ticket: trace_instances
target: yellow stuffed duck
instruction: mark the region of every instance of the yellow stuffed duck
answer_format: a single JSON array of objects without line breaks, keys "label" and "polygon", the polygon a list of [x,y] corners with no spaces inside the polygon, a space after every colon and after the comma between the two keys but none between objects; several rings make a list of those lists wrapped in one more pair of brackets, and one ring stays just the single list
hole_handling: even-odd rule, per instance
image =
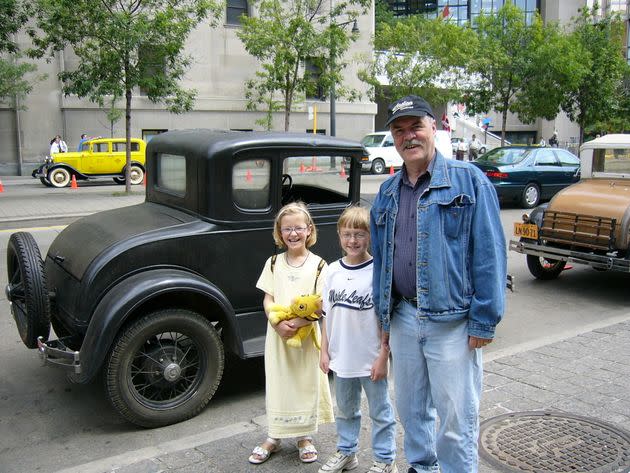
[{"label": "yellow stuffed duck", "polygon": [[[320,315],[316,311],[321,308],[321,297],[317,295],[302,295],[293,299],[289,307],[276,304],[272,304],[269,308],[269,321],[274,326],[282,321],[297,318],[302,318],[312,321],[319,319]],[[301,348],[303,339],[304,341],[310,334],[313,338],[313,342],[317,349],[321,349],[316,331],[311,323],[298,329],[295,335],[286,340],[287,345],[294,348]]]}]

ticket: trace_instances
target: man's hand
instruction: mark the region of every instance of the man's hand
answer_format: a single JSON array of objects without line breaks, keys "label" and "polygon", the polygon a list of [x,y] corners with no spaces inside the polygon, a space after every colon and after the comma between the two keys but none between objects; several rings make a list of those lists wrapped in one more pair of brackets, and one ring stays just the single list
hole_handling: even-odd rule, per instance
[{"label": "man's hand", "polygon": [[482,348],[487,345],[491,343],[494,339],[481,338],[473,336],[469,336],[469,348],[472,349]]},{"label": "man's hand", "polygon": [[328,374],[329,370],[329,355],[327,351],[322,349],[320,353],[320,363],[319,363],[321,371],[326,374]]}]

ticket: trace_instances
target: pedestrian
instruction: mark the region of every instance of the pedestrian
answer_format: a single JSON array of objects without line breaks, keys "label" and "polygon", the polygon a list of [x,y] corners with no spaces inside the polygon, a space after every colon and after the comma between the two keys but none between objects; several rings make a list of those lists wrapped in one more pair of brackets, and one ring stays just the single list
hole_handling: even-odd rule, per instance
[{"label": "pedestrian", "polygon": [[62,139],[60,135],[57,135],[51,140],[50,145],[50,154],[52,157],[53,153],[64,153],[68,151],[67,144]]},{"label": "pedestrian", "polygon": [[459,161],[463,161],[464,159],[465,154],[466,150],[466,144],[463,138],[458,138],[456,153],[456,159]]},{"label": "pedestrian", "polygon": [[481,150],[482,145],[480,141],[476,136],[477,135],[473,134],[468,146],[469,152],[469,161],[473,161],[477,159],[479,152],[480,148]]},{"label": "pedestrian", "polygon": [[324,374],[333,371],[337,410],[336,420],[337,436],[337,452],[319,469],[319,473],[330,473],[353,469],[358,465],[357,453],[361,419],[361,390],[365,392],[369,407],[369,414],[372,421],[372,446],[374,461],[369,473],[397,473],[396,463],[395,418],[389,396],[387,379],[389,346],[382,343],[383,334],[374,309],[372,293],[372,275],[373,261],[369,251],[369,213],[367,209],[355,206],[347,208],[342,214],[337,225],[339,238],[344,257],[330,265],[323,290],[323,310],[320,366]]},{"label": "pedestrian", "polygon": [[553,134],[549,139],[549,145],[552,147],[558,147],[559,143],[558,138],[558,134],[557,130],[554,130]]},{"label": "pedestrian", "polygon": [[[319,352],[313,343],[303,343],[302,348],[287,347],[285,340],[295,334],[299,328],[309,323],[314,323],[317,336],[319,337],[319,324],[296,318],[280,322],[274,326],[268,323],[265,344],[266,405],[268,437],[261,445],[255,447],[249,458],[249,463],[258,464],[265,462],[271,454],[279,450],[281,438],[296,438],[300,460],[305,463],[317,461],[318,453],[313,444],[312,434],[317,431],[318,423],[333,422],[332,403],[328,379],[319,369]],[[327,268],[325,261],[308,249],[317,241],[317,231],[311,216],[304,204],[296,202],[283,206],[275,218],[273,234],[275,244],[286,252],[268,258],[256,286],[264,292],[263,304],[267,317],[270,305],[274,303],[288,306],[293,298],[300,295],[313,293],[320,294]]]},{"label": "pedestrian", "polygon": [[81,134],[80,140],[77,149],[78,153],[79,152],[83,151],[83,144],[88,141],[95,139],[99,139],[102,137],[100,136],[94,136],[88,137],[87,134],[83,133],[84,134]]},{"label": "pedestrian", "polygon": [[445,159],[434,147],[435,119],[430,105],[419,96],[406,96],[389,105],[386,125],[390,127],[396,149],[404,161],[403,169],[382,184],[371,209],[371,232],[374,263],[373,294],[375,307],[384,331],[389,332],[397,409],[404,431],[405,455],[411,466],[408,472],[476,473],[478,460],[479,406],[483,373],[481,348],[491,343],[504,310],[504,295],[506,280],[506,249],[496,192],[484,174],[472,164]]},{"label": "pedestrian", "polygon": [[546,146],[546,142],[545,142],[544,138],[541,138],[541,139],[538,144],[540,147],[544,147]]}]

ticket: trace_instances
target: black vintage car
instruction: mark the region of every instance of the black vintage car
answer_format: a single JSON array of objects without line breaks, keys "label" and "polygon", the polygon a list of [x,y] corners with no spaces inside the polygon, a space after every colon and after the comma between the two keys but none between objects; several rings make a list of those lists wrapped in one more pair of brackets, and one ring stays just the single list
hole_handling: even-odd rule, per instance
[{"label": "black vintage car", "polygon": [[[329,261],[339,257],[335,223],[344,208],[360,199],[360,158],[367,153],[360,143],[322,136],[303,134],[184,130],[165,133],[153,138],[147,148],[147,201],[138,205],[94,214],[69,225],[53,242],[43,262],[32,234],[21,232],[12,234],[7,249],[9,283],[6,292],[21,337],[28,348],[37,348],[46,363],[65,367],[73,383],[88,383],[103,369],[107,395],[117,411],[131,422],[144,427],[164,426],[193,417],[209,402],[221,380],[226,352],[245,359],[263,355],[266,320],[262,306],[262,294],[254,286],[267,257],[276,251],[272,237],[273,217],[284,203],[300,200],[307,204],[318,227],[319,239],[314,251]],[[347,176],[341,164],[350,157],[355,162]],[[58,338],[49,340],[50,324]]]}]

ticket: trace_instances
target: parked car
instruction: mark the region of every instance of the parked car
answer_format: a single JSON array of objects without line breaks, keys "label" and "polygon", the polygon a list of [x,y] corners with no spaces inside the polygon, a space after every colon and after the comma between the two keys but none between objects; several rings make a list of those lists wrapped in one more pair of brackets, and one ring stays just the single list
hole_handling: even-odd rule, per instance
[{"label": "parked car", "polygon": [[562,190],[548,203],[535,208],[531,213],[523,215],[523,221],[514,224],[514,234],[521,239],[510,241],[509,249],[526,255],[528,268],[534,277],[544,280],[554,279],[561,273],[567,262],[589,265],[598,270],[630,272],[630,134],[610,134],[585,143],[581,147],[581,181]]},{"label": "parked car", "polygon": [[[126,153],[127,145],[126,138],[99,138],[84,142],[80,151],[75,152],[57,153],[45,158],[44,163],[32,172],[32,176],[39,179],[45,185],[59,188],[69,186],[73,175],[78,180],[102,178],[112,178],[117,184],[125,184],[126,160]],[[143,139],[131,138],[131,146],[130,182],[134,185],[140,184],[144,181],[146,145]]]},{"label": "parked car", "polygon": [[[362,163],[362,170],[369,171],[373,174],[382,174],[391,168],[398,169],[402,167],[403,161],[394,146],[394,141],[390,131],[382,131],[368,134],[360,141],[367,149],[370,155],[364,157]],[[447,158],[451,158],[452,154],[450,149],[447,144],[449,139],[448,132],[441,130],[437,130],[435,137],[436,148]]]},{"label": "parked car", "polygon": [[[254,286],[266,259],[277,250],[272,240],[273,220],[281,206],[297,199],[306,203],[318,228],[318,241],[313,250],[329,262],[340,257],[336,227],[341,212],[360,198],[360,160],[367,152],[360,143],[318,135],[304,134],[179,130],[156,135],[148,145],[146,202],[138,205],[98,213],[73,222],[55,238],[43,262],[32,234],[23,231],[11,235],[7,249],[8,273],[7,296],[20,336],[28,348],[37,348],[45,363],[65,367],[72,382],[87,383],[103,370],[106,393],[115,409],[132,423],[147,427],[163,426],[194,417],[208,403],[221,381],[226,351],[244,359],[263,355],[267,320],[262,306],[263,294]],[[348,157],[353,163],[348,176],[327,169],[332,156],[339,162]],[[51,324],[58,339],[48,338]],[[304,171],[307,163],[314,171]]]},{"label": "parked car", "polygon": [[580,174],[580,158],[563,149],[533,146],[509,146],[496,148],[479,157],[473,164],[480,168],[492,182],[499,198],[503,201],[517,201],[525,208],[532,208],[538,205],[541,200],[549,199],[562,189],[578,181]]}]

